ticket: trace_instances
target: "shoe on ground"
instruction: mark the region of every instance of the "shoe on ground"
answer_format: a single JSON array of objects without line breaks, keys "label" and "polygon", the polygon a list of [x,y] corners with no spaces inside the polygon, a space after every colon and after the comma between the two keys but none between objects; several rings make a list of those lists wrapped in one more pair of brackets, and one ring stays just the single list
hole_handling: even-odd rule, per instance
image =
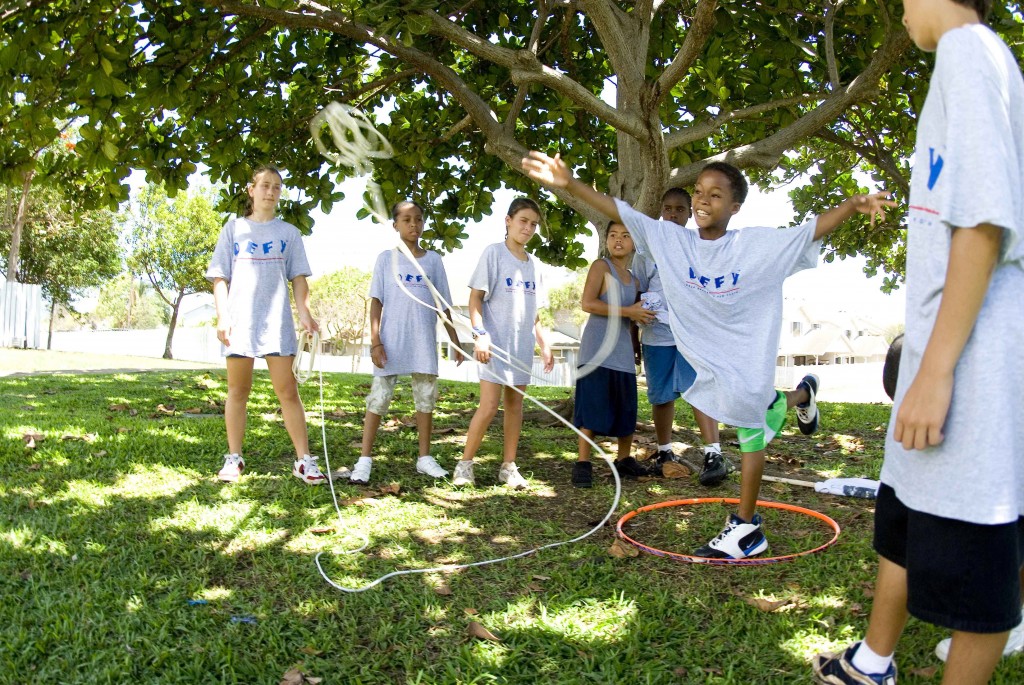
[{"label": "shoe on ground", "polygon": [[758,555],[767,550],[768,544],[762,529],[762,518],[759,514],[755,514],[752,521],[748,523],[734,514],[730,514],[725,527],[722,532],[706,544],[695,551],[694,556],[721,559],[742,559]]},{"label": "shoe on ground", "polygon": [[819,385],[819,380],[817,376],[813,374],[807,374],[798,385],[797,389],[803,387],[807,389],[810,396],[808,402],[796,405],[796,411],[797,421],[800,431],[805,435],[810,435],[816,432],[818,428],[819,418],[819,412],[817,407],[815,398]]},{"label": "shoe on ground", "polygon": [[636,479],[634,478],[649,476],[651,475],[650,470],[638,462],[634,457],[631,456],[626,458],[614,461],[614,466],[620,477],[621,478]]},{"label": "shoe on ground", "polygon": [[529,486],[527,480],[521,475],[515,462],[503,463],[499,470],[498,477],[498,482],[504,484],[509,488],[517,490],[525,489]]},{"label": "shoe on ground", "polygon": [[723,482],[727,476],[729,471],[728,466],[721,452],[709,451],[704,454],[704,460],[701,471],[699,475],[699,483],[703,486],[716,486]]},{"label": "shoe on ground", "polygon": [[593,483],[592,466],[591,462],[587,461],[575,461],[572,471],[572,485],[579,488],[591,488]]},{"label": "shoe on ground", "polygon": [[317,457],[309,455],[305,455],[302,459],[296,460],[293,464],[293,475],[309,485],[319,485],[326,481],[327,477],[320,470],[318,464]]},{"label": "shoe on ground", "polygon": [[[1002,652],[1003,657],[1007,657],[1019,653],[1024,652],[1024,620],[1023,622],[1011,630],[1008,637],[1006,645]],[[936,645],[935,652],[936,656],[944,662],[947,661],[949,651],[951,644],[951,638],[945,638]]]},{"label": "shoe on ground", "polygon": [[475,487],[475,480],[473,472],[473,462],[470,460],[459,460],[455,466],[452,484],[457,487],[461,487],[466,486],[471,487]]},{"label": "shoe on ground", "polygon": [[861,643],[858,641],[839,654],[824,653],[815,656],[812,661],[812,666],[816,682],[834,685],[896,685],[896,663],[890,664],[889,668],[884,674],[865,674],[853,666],[852,662],[854,654]]},{"label": "shoe on ground", "polygon": [[419,473],[424,474],[436,479],[446,477],[449,472],[439,465],[432,456],[422,456],[417,459],[416,470]]},{"label": "shoe on ground", "polygon": [[224,456],[224,465],[217,475],[219,480],[226,482],[237,482],[241,476],[245,468],[244,459],[238,454],[228,454]]},{"label": "shoe on ground", "polygon": [[360,458],[353,467],[349,476],[350,482],[363,485],[368,484],[370,478],[372,467],[372,459],[366,458]]}]

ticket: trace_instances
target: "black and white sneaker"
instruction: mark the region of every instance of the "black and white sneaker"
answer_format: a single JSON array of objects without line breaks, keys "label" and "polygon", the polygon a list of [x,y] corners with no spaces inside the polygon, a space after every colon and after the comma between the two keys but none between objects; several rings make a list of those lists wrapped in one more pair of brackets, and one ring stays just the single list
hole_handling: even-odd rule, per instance
[{"label": "black and white sneaker", "polygon": [[730,514],[725,527],[721,533],[706,544],[695,551],[694,556],[707,558],[726,559],[742,559],[758,555],[767,550],[768,544],[761,526],[762,518],[759,514],[755,514],[751,522],[746,522],[735,514]]},{"label": "black and white sneaker", "polygon": [[819,384],[819,380],[817,376],[813,374],[807,374],[798,385],[797,389],[803,387],[807,389],[810,397],[806,403],[796,405],[796,412],[798,425],[801,432],[805,435],[810,435],[816,432],[818,428],[819,418],[819,413],[815,399]]},{"label": "black and white sneaker", "polygon": [[862,642],[856,642],[838,655],[827,653],[816,655],[812,661],[812,668],[814,672],[816,682],[825,684],[838,685],[895,685],[897,674],[895,663],[891,663],[886,672],[881,674],[866,674],[855,667],[852,662],[855,652]]},{"label": "black and white sneaker", "polygon": [[724,481],[729,471],[728,466],[721,452],[709,451],[705,451],[704,460],[701,471],[698,478],[701,485],[706,486],[715,486]]}]

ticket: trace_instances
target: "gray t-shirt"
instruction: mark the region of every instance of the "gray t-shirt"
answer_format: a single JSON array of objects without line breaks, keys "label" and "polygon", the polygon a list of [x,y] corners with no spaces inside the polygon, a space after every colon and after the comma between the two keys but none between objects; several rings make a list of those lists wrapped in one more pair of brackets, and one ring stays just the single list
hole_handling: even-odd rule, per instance
[{"label": "gray t-shirt", "polygon": [[440,255],[430,250],[416,260],[423,272],[395,247],[378,255],[371,281],[369,295],[383,303],[380,336],[388,360],[383,369],[374,366],[373,373],[376,377],[417,373],[438,375],[438,360],[436,330],[438,315],[433,307],[446,308],[444,304],[436,304],[425,280],[423,273],[445,301],[450,302],[451,298],[446,274]]},{"label": "gray t-shirt", "polygon": [[773,386],[783,304],[782,284],[786,277],[797,271],[815,266],[821,243],[813,240],[816,219],[797,227],[781,229],[758,227],[730,230],[718,240],[702,240],[698,231],[642,215],[623,202],[616,200],[620,215],[635,241],[637,250],[657,262],[669,311],[669,320],[677,348],[696,371],[696,380],[683,395],[689,404],[727,424],[741,427],[762,428],[766,410],[775,393]]},{"label": "gray t-shirt", "polygon": [[[1024,324],[1024,243],[1020,240],[1024,227],[1024,83],[1012,54],[991,30],[979,24],[949,30],[939,41],[930,89],[919,119],[909,202],[906,292],[906,327],[897,388],[881,477],[909,508],[939,516],[982,524],[1015,522],[1024,512]],[[939,445],[922,450],[906,450],[892,438],[895,419],[906,393],[917,374],[946,288],[957,288],[957,275],[946,281],[953,227],[969,230],[984,222],[1003,228],[1003,249],[973,330],[955,367],[952,399]]]},{"label": "gray t-shirt", "polygon": [[[653,259],[636,253],[631,269],[638,281],[641,293],[658,293],[663,300],[664,294],[658,269]],[[673,346],[675,343],[670,325],[657,318],[652,324],[639,326],[641,344],[652,346]],[[679,230],[686,230],[683,226]]]},{"label": "gray t-shirt", "polygon": [[483,326],[488,332],[492,345],[502,349],[517,362],[514,367],[492,355],[488,364],[477,366],[480,378],[491,382],[515,385],[527,385],[530,379],[535,345],[534,325],[539,307],[546,306],[545,294],[535,259],[529,256],[523,262],[514,256],[503,242],[490,245],[485,249],[477,266],[468,282],[469,288],[485,291],[482,313]]},{"label": "gray t-shirt", "polygon": [[224,278],[229,284],[227,308],[232,327],[231,344],[223,353],[251,357],[279,354],[287,356],[296,354],[297,344],[288,283],[295,278],[311,274],[300,233],[294,226],[276,218],[260,224],[245,218],[235,218],[228,221],[223,228],[206,273],[206,279]]},{"label": "gray t-shirt", "polygon": [[[596,355],[606,336],[610,321],[609,317],[590,313],[582,334],[579,355],[580,366],[596,362],[598,366],[631,374],[636,372],[632,343],[630,332],[631,320],[626,317],[618,317],[619,328],[614,347],[609,355],[603,359],[595,360]],[[618,289],[619,303],[623,306],[629,306],[637,300],[637,281],[633,277],[629,284],[624,284],[620,279],[613,265],[606,259],[614,285]],[[610,297],[607,290],[598,297],[602,302],[609,303]]]}]

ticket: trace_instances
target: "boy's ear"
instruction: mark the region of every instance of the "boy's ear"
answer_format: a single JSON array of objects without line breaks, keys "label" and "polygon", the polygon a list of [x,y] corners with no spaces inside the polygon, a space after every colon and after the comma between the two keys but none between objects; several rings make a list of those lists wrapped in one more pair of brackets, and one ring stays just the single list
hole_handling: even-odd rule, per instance
[{"label": "boy's ear", "polygon": [[731,215],[735,215],[741,208],[742,204],[738,202],[733,202],[731,206]]}]

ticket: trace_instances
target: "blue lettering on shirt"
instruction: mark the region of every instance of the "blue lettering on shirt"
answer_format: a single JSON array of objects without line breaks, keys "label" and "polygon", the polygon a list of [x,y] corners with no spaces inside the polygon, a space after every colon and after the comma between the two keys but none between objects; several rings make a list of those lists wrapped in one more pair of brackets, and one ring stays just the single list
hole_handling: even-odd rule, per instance
[{"label": "blue lettering on shirt", "polygon": [[233,253],[236,257],[238,255],[240,251],[239,244],[235,241],[233,244]]},{"label": "blue lettering on shirt", "polygon": [[280,241],[281,245],[281,254],[284,254],[286,249],[287,241],[283,240]]},{"label": "blue lettering on shirt", "polygon": [[255,242],[249,241],[246,247],[246,252],[251,255],[254,254],[258,246]]},{"label": "blue lettering on shirt", "polygon": [[944,161],[941,155],[936,155],[934,148],[930,147],[929,150],[929,176],[927,185],[929,190],[932,190],[936,184],[943,167]]},{"label": "blue lettering on shirt", "polygon": [[271,241],[262,244],[263,252],[263,254],[269,254],[271,250],[273,247],[273,242]]},{"label": "blue lettering on shirt", "polygon": [[519,279],[515,279],[506,277],[505,279],[506,286],[510,288],[521,288],[528,292],[536,289],[536,282],[526,281]]},{"label": "blue lettering on shirt", "polygon": [[692,266],[688,268],[690,281],[698,285],[703,288],[707,288],[708,284],[713,282],[715,290],[720,290],[729,281],[731,286],[736,286],[740,277],[739,272],[732,272],[727,275],[719,275],[711,277],[703,275],[698,275]]}]

